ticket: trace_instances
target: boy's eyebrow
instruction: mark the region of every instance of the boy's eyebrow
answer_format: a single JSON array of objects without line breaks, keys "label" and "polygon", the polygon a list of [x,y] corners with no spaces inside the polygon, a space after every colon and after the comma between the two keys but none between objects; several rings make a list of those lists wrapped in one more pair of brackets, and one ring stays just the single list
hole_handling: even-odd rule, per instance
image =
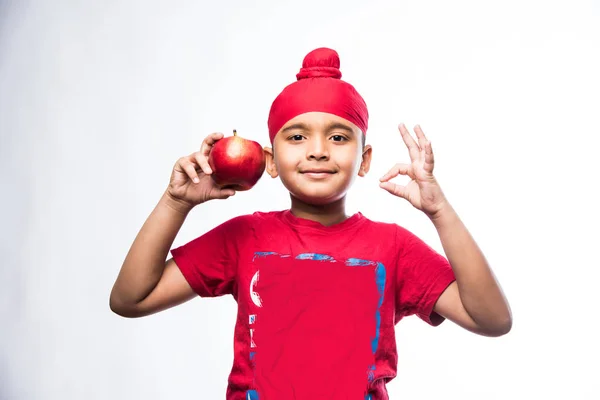
[{"label": "boy's eyebrow", "polygon": [[340,129],[348,131],[350,133],[354,133],[354,130],[349,126],[345,124],[338,122],[333,122],[335,123],[328,124],[326,130],[328,131],[336,129]]},{"label": "boy's eyebrow", "polygon": [[[353,129],[349,126],[345,124],[338,122],[332,122],[326,126],[326,131],[330,131],[336,129],[342,129],[347,131],[350,133],[354,133]],[[302,130],[310,130],[310,128],[307,124],[301,123],[295,123],[281,130],[281,132],[286,132],[297,129]]]},{"label": "boy's eyebrow", "polygon": [[281,130],[282,133],[289,131],[298,129],[301,130],[309,130],[309,126],[303,123],[295,123]]}]

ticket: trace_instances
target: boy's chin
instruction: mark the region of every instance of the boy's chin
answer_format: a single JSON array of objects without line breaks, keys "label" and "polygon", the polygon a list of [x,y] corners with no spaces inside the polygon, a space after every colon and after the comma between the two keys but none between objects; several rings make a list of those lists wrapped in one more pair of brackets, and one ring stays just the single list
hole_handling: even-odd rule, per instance
[{"label": "boy's chin", "polygon": [[325,206],[336,202],[343,198],[346,194],[345,192],[341,193],[314,193],[310,194],[306,193],[294,193],[290,191],[290,195],[297,200],[302,202],[306,204],[317,206]]}]

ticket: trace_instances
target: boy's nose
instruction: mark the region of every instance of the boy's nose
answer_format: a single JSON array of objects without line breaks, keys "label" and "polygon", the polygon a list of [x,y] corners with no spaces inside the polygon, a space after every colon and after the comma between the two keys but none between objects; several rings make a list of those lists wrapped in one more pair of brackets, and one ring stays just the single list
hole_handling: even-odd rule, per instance
[{"label": "boy's nose", "polygon": [[314,160],[326,160],[329,158],[329,154],[326,143],[321,139],[317,139],[309,141],[311,142],[307,150],[307,159]]}]

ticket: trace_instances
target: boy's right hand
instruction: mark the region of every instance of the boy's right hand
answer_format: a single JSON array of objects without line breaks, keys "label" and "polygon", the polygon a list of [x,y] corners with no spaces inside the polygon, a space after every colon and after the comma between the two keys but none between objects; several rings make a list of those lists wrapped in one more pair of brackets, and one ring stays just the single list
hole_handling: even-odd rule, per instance
[{"label": "boy's right hand", "polygon": [[172,198],[176,201],[187,205],[190,209],[199,204],[214,199],[225,199],[235,194],[235,190],[230,188],[222,189],[214,182],[210,176],[212,172],[208,162],[208,158],[213,145],[224,136],[222,133],[213,133],[206,137],[202,143],[200,151],[191,154],[180,158],[176,163],[173,169],[167,193]]}]

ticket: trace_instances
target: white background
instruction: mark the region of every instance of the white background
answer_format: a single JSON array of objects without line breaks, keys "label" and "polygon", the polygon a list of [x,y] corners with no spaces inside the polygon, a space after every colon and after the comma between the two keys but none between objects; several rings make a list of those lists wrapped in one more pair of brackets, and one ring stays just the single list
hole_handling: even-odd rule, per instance
[{"label": "white background", "polygon": [[[121,2],[34,1],[0,3],[0,131],[2,259],[0,270],[0,399],[223,399],[231,365],[235,303],[232,298],[198,299],[146,319],[125,319],[111,313],[108,304],[110,290],[133,239],[165,189],[175,160],[196,150],[207,133],[237,129],[240,135],[268,145],[266,121],[270,104],[284,86],[294,81],[305,53],[319,46],[333,47],[340,53],[343,78],[353,84],[365,98],[371,114],[368,141],[375,148],[372,172],[356,183],[349,195],[349,212],[360,211],[369,218],[401,224],[442,252],[436,230],[425,216],[406,202],[378,188],[378,178],[395,163],[409,158],[396,124],[421,125],[432,142],[436,158],[435,173],[449,199],[485,253],[513,308],[514,326],[509,335],[497,339],[477,336],[447,322],[435,329],[412,316],[398,324],[399,376],[388,385],[391,399],[600,399],[597,302],[598,267],[598,149],[600,129],[600,3],[596,1],[306,1],[298,2],[135,1]],[[226,201],[214,201],[198,207],[189,216],[173,246],[184,244],[217,224],[242,213],[288,208],[288,195],[280,182],[265,175],[254,189]]]}]

